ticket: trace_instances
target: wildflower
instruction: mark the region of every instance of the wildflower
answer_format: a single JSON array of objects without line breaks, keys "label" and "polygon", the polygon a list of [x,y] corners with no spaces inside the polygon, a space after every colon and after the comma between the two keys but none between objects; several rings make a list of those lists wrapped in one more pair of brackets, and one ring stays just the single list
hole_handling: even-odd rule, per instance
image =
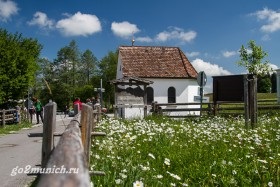
[{"label": "wildflower", "polygon": [[265,160],[258,159],[259,162],[267,164],[265,163],[269,163]]},{"label": "wildflower", "polygon": [[122,173],[120,173],[120,176],[124,179],[128,178],[126,177],[128,176]]},{"label": "wildflower", "polygon": [[171,173],[167,171],[168,174],[172,177],[178,180],[182,180],[181,179],[178,175]]},{"label": "wildflower", "polygon": [[133,183],[133,187],[144,187],[144,185],[142,181],[136,181]]},{"label": "wildflower", "polygon": [[97,159],[100,159],[100,156],[99,155],[95,155],[96,160]]},{"label": "wildflower", "polygon": [[165,165],[170,166],[170,159],[166,158],[165,157],[164,163]]},{"label": "wildflower", "polygon": [[117,184],[121,184],[122,180],[120,179],[116,179],[115,182]]},{"label": "wildflower", "polygon": [[232,173],[234,175],[238,174],[237,173],[236,170],[233,170]]},{"label": "wildflower", "polygon": [[160,179],[164,177],[162,175],[158,175],[157,174],[156,178]]},{"label": "wildflower", "polygon": [[268,186],[271,187],[273,187],[273,183],[272,182],[268,182]]},{"label": "wildflower", "polygon": [[141,169],[144,171],[149,171],[151,169],[147,166],[140,165]]},{"label": "wildflower", "polygon": [[151,158],[155,159],[155,156],[153,154],[149,153],[148,156],[152,157]]}]

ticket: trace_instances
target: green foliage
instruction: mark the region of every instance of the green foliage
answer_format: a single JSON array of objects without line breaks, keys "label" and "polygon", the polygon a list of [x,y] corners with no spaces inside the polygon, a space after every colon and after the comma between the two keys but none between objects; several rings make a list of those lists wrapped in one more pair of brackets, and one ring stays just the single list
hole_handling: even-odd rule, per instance
[{"label": "green foliage", "polygon": [[90,79],[96,72],[98,60],[97,59],[90,50],[87,50],[82,54],[81,59],[82,68],[81,71],[81,79],[85,81],[82,82],[86,82],[88,85],[90,81]]},{"label": "green foliage", "polygon": [[65,106],[72,102],[72,97],[73,93],[71,91],[71,85],[66,84],[58,81],[54,81],[50,84],[51,92],[52,93],[50,93],[48,88],[43,89],[40,96],[41,100],[43,104],[47,104],[48,103],[50,99],[58,104],[57,105],[58,110],[64,110]]},{"label": "green foliage", "polygon": [[264,75],[270,72],[272,70],[271,69],[268,64],[268,61],[262,62],[262,61],[268,54],[264,51],[262,50],[261,46],[257,46],[255,42],[256,41],[250,40],[248,43],[248,49],[246,48],[242,45],[240,51],[239,50],[240,54],[241,60],[236,63],[240,66],[241,66],[245,67],[250,74],[260,75]]},{"label": "green foliage", "polygon": [[[41,92],[41,96],[46,97],[43,100],[47,102],[49,98],[56,102],[60,110],[64,109],[65,105],[71,105],[75,97],[80,97],[82,101],[88,97],[92,97],[94,93],[93,86],[89,85],[89,79],[96,73],[96,69],[97,60],[93,53],[89,50],[87,50],[83,53],[80,52],[78,46],[73,39],[67,46],[63,47],[58,51],[57,56],[53,63],[45,59],[40,59],[39,63],[41,68],[38,73],[39,77],[37,86],[42,86]],[[43,79],[44,77],[45,81],[38,83]]]},{"label": "green foliage", "polygon": [[12,99],[16,100],[22,98],[27,91],[28,87],[34,84],[35,77],[33,76],[38,68],[37,64],[37,60],[40,54],[42,47],[37,40],[30,38],[24,38],[20,33],[12,34],[3,29],[0,29],[0,103],[6,102],[8,99]]},{"label": "green foliage", "polygon": [[270,93],[271,89],[271,84],[270,75],[268,75],[264,76],[258,77],[257,89],[258,93]]},{"label": "green foliage", "polygon": [[94,96],[94,89],[92,85],[83,85],[85,86],[78,87],[75,91],[75,95],[78,95],[81,100],[81,101],[85,103],[86,101],[86,99],[91,98]]},{"label": "green foliage", "polygon": [[73,39],[69,44],[69,45],[62,48],[58,51],[57,55],[57,59],[54,60],[54,64],[56,73],[58,79],[64,83],[72,85],[74,92],[76,85],[77,87],[77,76],[78,78],[77,70],[80,65],[80,53],[77,45],[75,41]]}]

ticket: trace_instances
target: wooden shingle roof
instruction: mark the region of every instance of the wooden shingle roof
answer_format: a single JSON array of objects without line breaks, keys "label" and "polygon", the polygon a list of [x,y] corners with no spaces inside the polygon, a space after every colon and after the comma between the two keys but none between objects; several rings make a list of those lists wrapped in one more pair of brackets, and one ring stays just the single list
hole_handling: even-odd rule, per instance
[{"label": "wooden shingle roof", "polygon": [[177,47],[171,47],[149,46],[119,46],[119,57],[122,62],[122,69],[124,77],[131,77],[154,78],[189,78],[193,79],[197,77],[197,72],[187,58],[183,52]]}]

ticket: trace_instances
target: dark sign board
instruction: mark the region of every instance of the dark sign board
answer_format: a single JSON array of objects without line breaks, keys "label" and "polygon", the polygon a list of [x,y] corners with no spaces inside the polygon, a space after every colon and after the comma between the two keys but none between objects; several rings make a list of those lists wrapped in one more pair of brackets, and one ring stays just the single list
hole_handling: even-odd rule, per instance
[{"label": "dark sign board", "polygon": [[229,101],[233,102],[244,101],[244,77],[247,77],[247,75],[229,75],[227,76],[213,76],[213,99],[214,103],[221,101],[225,101],[225,102]]}]

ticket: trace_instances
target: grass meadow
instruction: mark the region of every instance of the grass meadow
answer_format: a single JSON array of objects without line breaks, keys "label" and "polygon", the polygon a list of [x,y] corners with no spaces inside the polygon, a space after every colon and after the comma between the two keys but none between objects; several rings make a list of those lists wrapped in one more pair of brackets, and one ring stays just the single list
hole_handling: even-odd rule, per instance
[{"label": "grass meadow", "polygon": [[99,125],[98,131],[102,131],[107,133],[107,137],[99,137],[95,138],[92,145],[91,164],[91,170],[103,171],[107,174],[104,176],[92,176],[91,179],[95,187],[125,186],[129,187],[134,186],[156,187],[183,186],[253,186],[280,186],[280,115],[275,113],[272,115],[263,115],[258,117],[258,127],[254,129],[245,129],[245,120],[241,117],[214,117],[214,116],[177,120],[161,117],[149,117],[145,119],[124,120],[108,119],[103,119]]}]

